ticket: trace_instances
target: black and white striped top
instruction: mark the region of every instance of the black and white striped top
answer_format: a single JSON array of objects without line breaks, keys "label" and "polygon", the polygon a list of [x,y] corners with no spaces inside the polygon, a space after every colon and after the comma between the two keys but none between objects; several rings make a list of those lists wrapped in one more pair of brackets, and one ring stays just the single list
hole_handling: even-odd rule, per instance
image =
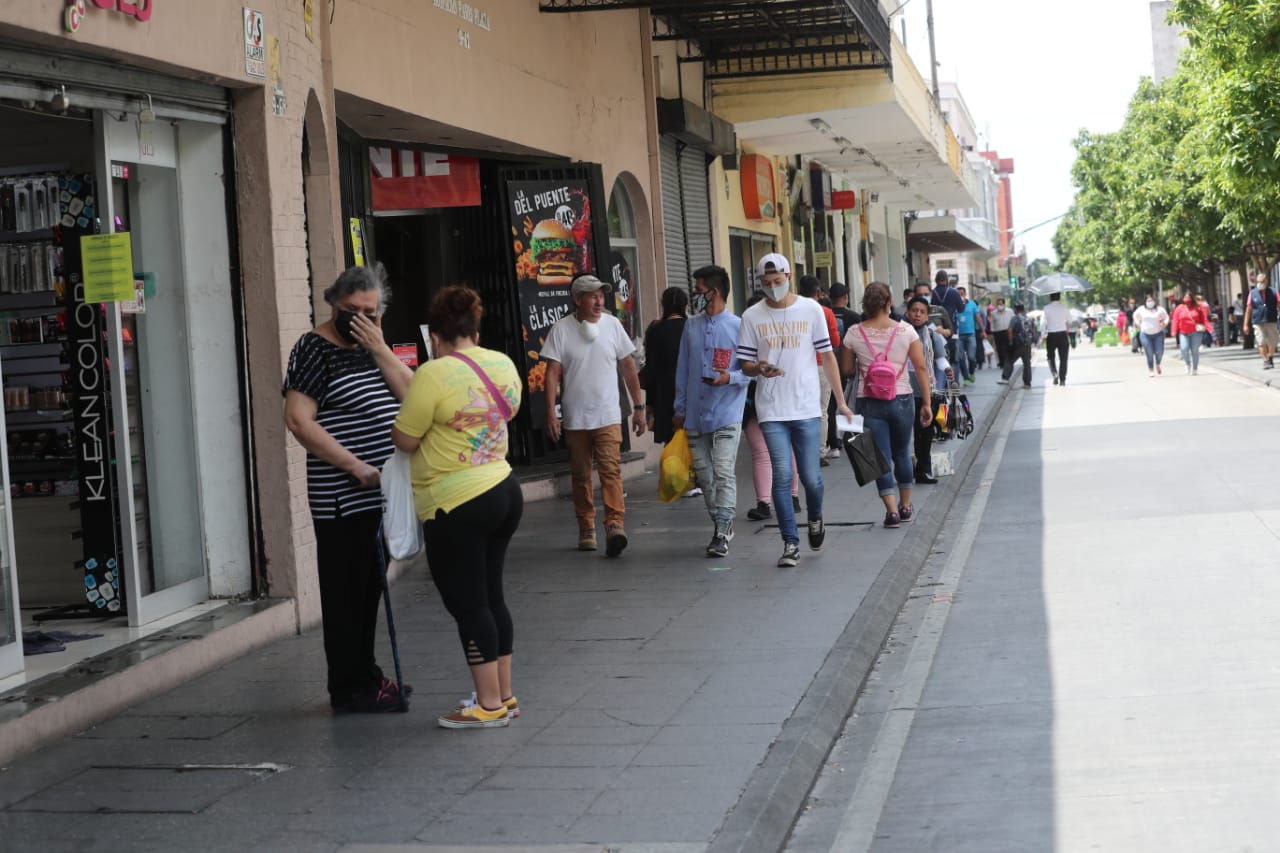
[{"label": "black and white striped top", "polygon": [[[392,453],[391,428],[401,407],[371,355],[364,348],[344,349],[313,332],[308,332],[296,343],[291,353],[282,392],[297,391],[310,397],[318,402],[317,421],[331,436],[363,462],[380,469]],[[381,489],[361,489],[350,475],[308,452],[307,459],[308,498],[312,518],[332,519],[369,511],[382,511]]]}]

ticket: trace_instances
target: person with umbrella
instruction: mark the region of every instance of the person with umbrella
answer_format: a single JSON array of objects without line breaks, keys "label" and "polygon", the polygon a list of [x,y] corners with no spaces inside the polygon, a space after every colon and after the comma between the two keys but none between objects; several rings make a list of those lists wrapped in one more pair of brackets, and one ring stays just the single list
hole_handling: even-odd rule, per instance
[{"label": "person with umbrella", "polygon": [[1070,345],[1067,329],[1069,318],[1069,311],[1061,301],[1061,292],[1054,292],[1049,295],[1050,302],[1043,311],[1042,320],[1046,334],[1046,344],[1048,363],[1053,379],[1053,385],[1065,386],[1066,382]]}]

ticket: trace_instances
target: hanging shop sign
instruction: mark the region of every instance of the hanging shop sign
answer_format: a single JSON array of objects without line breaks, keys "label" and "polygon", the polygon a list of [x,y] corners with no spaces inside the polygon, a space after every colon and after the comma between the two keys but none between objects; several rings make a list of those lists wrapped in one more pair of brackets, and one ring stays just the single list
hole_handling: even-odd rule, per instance
[{"label": "hanging shop sign", "polygon": [[829,251],[814,251],[814,267],[824,267],[828,268],[832,266],[833,262],[833,253]]},{"label": "hanging shop sign", "polygon": [[263,78],[267,77],[266,46],[264,17],[262,12],[248,7],[243,7],[243,27],[245,62],[245,71],[248,76]]},{"label": "hanging shop sign", "polygon": [[740,170],[741,190],[743,198],[744,213],[748,219],[758,220],[775,218],[777,211],[775,184],[773,166],[769,157],[757,154],[748,154],[741,157]]},{"label": "hanging shop sign", "polygon": [[154,0],[137,0],[133,3],[125,0],[67,0],[63,15],[64,30],[73,34],[78,32],[86,17],[88,4],[100,9],[126,15],[140,22],[147,22],[152,16]]},{"label": "hanging shop sign", "polygon": [[396,211],[476,206],[481,205],[480,165],[478,159],[430,152],[371,147],[369,151],[370,160],[373,210],[378,211]]},{"label": "hanging shop sign", "polygon": [[545,423],[545,382],[546,362],[541,360],[540,352],[551,326],[574,310],[569,288],[575,275],[595,272],[591,211],[587,181],[568,178],[552,181],[509,181],[507,191],[517,285],[520,294],[522,334],[529,365],[528,381],[533,424]]},{"label": "hanging shop sign", "polygon": [[313,0],[303,0],[303,7],[304,33],[306,38],[311,42],[315,42],[314,23],[314,13]]},{"label": "hanging shop sign", "polygon": [[831,192],[831,210],[855,210],[857,202],[857,193],[854,191],[843,190]]}]

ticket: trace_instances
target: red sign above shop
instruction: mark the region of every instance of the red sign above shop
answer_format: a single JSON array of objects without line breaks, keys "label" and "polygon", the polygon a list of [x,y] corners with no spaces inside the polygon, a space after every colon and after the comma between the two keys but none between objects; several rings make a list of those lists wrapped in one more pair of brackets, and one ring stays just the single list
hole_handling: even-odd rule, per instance
[{"label": "red sign above shop", "polygon": [[[148,21],[152,15],[154,0],[99,0],[87,0],[87,2],[100,9],[116,12],[132,17],[141,22]],[[67,32],[73,33],[77,32],[84,20],[87,12],[86,0],[67,0],[64,12],[64,27]]]},{"label": "red sign above shop", "polygon": [[747,154],[742,156],[740,164],[741,189],[745,216],[749,219],[773,219],[777,214],[774,173],[772,162],[768,156],[756,154]]},{"label": "red sign above shop", "polygon": [[371,168],[373,210],[378,211],[393,211],[478,206],[481,202],[479,159],[426,152],[374,147],[369,149]]},{"label": "red sign above shop", "polygon": [[852,210],[856,208],[857,199],[857,195],[855,191],[833,191],[831,194],[831,210]]}]

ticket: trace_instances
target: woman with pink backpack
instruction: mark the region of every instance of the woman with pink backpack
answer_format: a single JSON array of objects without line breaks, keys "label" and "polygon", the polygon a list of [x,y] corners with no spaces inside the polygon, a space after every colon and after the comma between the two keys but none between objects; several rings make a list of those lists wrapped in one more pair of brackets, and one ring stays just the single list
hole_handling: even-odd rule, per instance
[{"label": "woman with pink backpack", "polygon": [[885,528],[896,528],[912,519],[911,491],[914,478],[912,454],[916,408],[907,368],[910,361],[922,386],[923,403],[919,416],[923,424],[932,421],[930,373],[918,334],[908,322],[891,319],[891,293],[886,283],[874,282],[867,286],[863,299],[863,321],[846,332],[841,354],[846,374],[852,373],[855,360],[860,380],[856,410],[862,415],[865,429],[870,432],[883,456],[892,462],[892,470],[877,479],[877,488],[886,508]]}]

